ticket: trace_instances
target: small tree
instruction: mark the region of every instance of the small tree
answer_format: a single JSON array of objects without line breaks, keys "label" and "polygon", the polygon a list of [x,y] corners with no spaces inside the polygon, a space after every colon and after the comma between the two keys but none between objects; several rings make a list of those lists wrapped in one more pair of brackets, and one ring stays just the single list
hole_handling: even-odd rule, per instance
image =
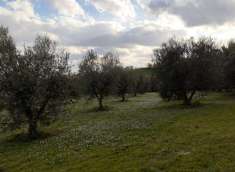
[{"label": "small tree", "polygon": [[130,87],[130,91],[134,96],[135,98],[139,92],[139,94],[142,94],[148,91],[149,82],[148,84],[147,80],[148,81],[147,77],[136,69],[134,69],[131,67],[129,67],[129,77]]},{"label": "small tree", "polygon": [[4,100],[6,108],[10,111],[13,118],[18,121],[26,119],[28,126],[28,136],[32,139],[39,137],[38,126],[38,121],[47,121],[54,120],[60,110],[62,109],[65,102],[66,92],[66,83],[68,70],[68,61],[69,55],[63,51],[57,51],[55,42],[44,36],[39,36],[36,38],[34,46],[25,48],[23,56],[17,53],[12,39],[8,34],[7,29],[1,27],[0,32],[0,81],[1,99]]},{"label": "small tree", "polygon": [[217,56],[219,51],[216,47],[214,42],[210,39],[202,39],[196,42],[192,39],[185,42],[180,42],[175,40],[171,40],[167,43],[162,45],[160,49],[153,51],[156,59],[156,66],[160,87],[160,93],[163,98],[170,100],[174,97],[184,100],[184,104],[190,105],[194,96],[197,91],[205,91],[211,88],[214,82],[213,67],[213,60],[215,56]]},{"label": "small tree", "polygon": [[129,69],[130,83],[130,91],[133,95],[134,96],[136,97],[137,96],[138,88],[138,81],[137,83],[138,79],[138,76],[135,70],[135,69],[132,68],[134,67],[130,67]]},{"label": "small tree", "polygon": [[81,95],[80,91],[81,89],[80,86],[81,88],[80,80],[78,74],[74,73],[70,73],[70,75],[68,75],[68,95],[71,99],[71,103],[72,102],[75,100],[80,98],[80,93]]},{"label": "small tree", "polygon": [[85,94],[87,94],[91,97],[95,97],[97,100],[99,104],[99,110],[104,110],[103,101],[104,97],[109,95],[112,91],[114,86],[116,75],[116,71],[119,65],[119,61],[118,57],[111,53],[106,53],[103,57],[99,57],[98,55],[95,51],[91,50],[89,51],[88,51],[84,58],[79,67],[79,76],[83,85],[83,89]]},{"label": "small tree", "polygon": [[136,89],[137,93],[142,94],[143,94],[149,91],[150,81],[149,83],[149,78],[144,74],[138,74],[136,86]]},{"label": "small tree", "polygon": [[130,90],[131,83],[130,78],[131,80],[130,75],[129,68],[125,68],[121,67],[120,68],[117,75],[118,75],[117,84],[116,83],[117,87],[117,92],[118,96],[119,96],[123,99],[120,101],[125,102],[126,100],[126,95]]}]

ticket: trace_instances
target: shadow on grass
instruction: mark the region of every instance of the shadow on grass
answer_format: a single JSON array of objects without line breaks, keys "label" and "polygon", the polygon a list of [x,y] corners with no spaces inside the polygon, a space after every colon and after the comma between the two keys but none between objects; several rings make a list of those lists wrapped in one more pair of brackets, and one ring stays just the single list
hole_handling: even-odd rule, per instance
[{"label": "shadow on grass", "polygon": [[114,107],[110,106],[105,106],[103,107],[105,108],[101,109],[98,107],[96,107],[84,110],[83,113],[93,113],[102,112],[106,112],[110,111],[114,109]]},{"label": "shadow on grass", "polygon": [[214,104],[212,103],[206,103],[204,102],[202,103],[198,101],[194,102],[190,105],[185,105],[180,102],[163,102],[153,109],[164,110],[185,110],[190,109],[188,110],[193,109],[203,108],[205,107]]},{"label": "shadow on grass", "polygon": [[2,142],[7,143],[13,143],[15,144],[20,143],[31,143],[35,141],[39,141],[47,139],[51,137],[53,137],[57,135],[57,133],[50,133],[44,132],[40,132],[40,133],[37,139],[31,139],[29,138],[27,133],[21,133],[11,136],[10,136],[4,141]]},{"label": "shadow on grass", "polygon": [[233,98],[234,100],[235,96],[235,91],[231,92],[227,92],[223,94],[228,98]]}]

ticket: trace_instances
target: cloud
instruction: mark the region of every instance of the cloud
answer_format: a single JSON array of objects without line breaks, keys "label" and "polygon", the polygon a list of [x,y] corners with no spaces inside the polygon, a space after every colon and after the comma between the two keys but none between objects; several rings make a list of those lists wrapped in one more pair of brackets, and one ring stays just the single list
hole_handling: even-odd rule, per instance
[{"label": "cloud", "polygon": [[[184,22],[192,18],[190,15],[182,17],[183,13],[176,13],[175,9],[186,6],[190,9],[188,4],[194,2],[194,0],[164,0],[138,0],[142,8],[147,10],[145,18],[140,19],[136,18],[133,20],[128,19],[129,23],[114,19],[94,20],[96,19],[86,20],[79,17],[80,13],[72,13],[76,16],[61,14],[54,16],[41,17],[36,8],[33,0],[13,0],[4,2],[4,6],[0,6],[0,18],[1,24],[9,27],[10,33],[16,41],[18,47],[32,44],[37,34],[46,34],[56,41],[71,53],[70,64],[76,66],[88,49],[94,49],[99,52],[114,51],[120,54],[120,59],[125,66],[133,65],[137,67],[142,67],[151,61],[152,50],[160,45],[171,37],[182,38],[208,36],[219,39],[219,41],[224,42],[235,36],[235,22],[232,22],[232,17],[222,22],[226,24],[217,25],[209,24],[213,21],[204,19],[200,20],[190,20],[193,24],[186,26]],[[107,2],[112,2],[108,6],[102,5],[102,10],[111,12],[117,17],[122,14],[122,10],[129,7],[124,8],[121,1],[106,0],[102,1],[94,0],[88,0],[101,4]],[[153,14],[153,9],[159,12],[157,16],[146,15],[150,12]],[[201,6],[202,0],[198,0],[199,6]],[[235,0],[230,0],[231,4]],[[135,5],[131,4],[131,9]],[[217,24],[221,20],[216,20]],[[62,4],[62,1],[56,1]],[[132,1],[124,1],[131,3]],[[87,16],[91,18],[95,16]],[[213,1],[217,3],[218,0]],[[207,24],[202,25],[203,22]],[[225,0],[228,4],[228,0]],[[225,2],[224,6],[227,6]],[[131,17],[132,15],[126,15]],[[62,6],[67,8],[67,6]]]},{"label": "cloud", "polygon": [[152,13],[159,15],[161,13],[167,12],[168,13],[179,16],[188,26],[208,25],[213,24],[223,24],[227,22],[235,21],[235,0],[146,0],[139,0],[139,3],[143,6],[141,7],[146,7],[146,6],[150,9]]},{"label": "cloud", "polygon": [[[150,54],[146,53],[145,49],[148,49],[148,52],[152,52],[146,46],[142,46],[141,51],[137,44],[154,44],[148,42],[147,38],[155,35],[156,43],[160,43],[162,41],[157,41],[159,37],[155,33],[154,26],[148,27],[133,26],[133,28],[128,29],[118,22],[111,21],[103,22],[92,22],[88,21],[86,22],[66,16],[59,16],[56,18],[52,18],[44,20],[34,11],[33,5],[27,0],[27,6],[24,8],[13,8],[9,6],[5,7],[0,7],[0,17],[1,23],[9,27],[11,33],[15,39],[18,46],[21,47],[25,44],[30,46],[37,34],[41,33],[46,34],[55,40],[59,42],[61,46],[65,47],[71,54],[70,64],[75,67],[81,60],[86,51],[92,48],[98,51],[115,51],[119,53],[121,59],[125,65],[143,66],[146,63],[138,63],[137,61],[150,56]],[[18,18],[18,13],[24,13],[24,15]],[[31,9],[30,14],[26,9],[27,8]],[[143,25],[142,23],[137,25]],[[26,11],[21,10],[25,9]]]},{"label": "cloud", "polygon": [[114,16],[119,18],[123,20],[127,20],[135,17],[136,15],[135,11],[134,6],[131,1],[132,0],[86,0],[88,1],[100,12],[107,12],[113,15]]},{"label": "cloud", "polygon": [[151,63],[153,51],[154,47],[155,48],[157,47],[145,46],[133,46],[135,47],[127,48],[117,48],[116,51],[119,55],[120,56],[120,60],[124,66],[133,66],[134,64],[134,67],[145,67],[150,63]]},{"label": "cloud", "polygon": [[159,26],[152,24],[145,25],[139,26],[131,28],[131,29],[118,32],[116,32],[104,33],[97,36],[92,37],[88,39],[85,39],[80,42],[80,45],[85,46],[92,45],[90,46],[109,47],[129,47],[137,45],[150,46],[159,45],[164,41],[174,36],[181,36],[185,34],[183,30],[177,30],[163,29]]},{"label": "cloud", "polygon": [[10,11],[14,11],[15,13],[16,18],[19,20],[22,18],[25,20],[29,20],[33,18],[37,18],[37,17],[34,11],[33,5],[30,0],[18,0],[14,1],[6,1],[6,9],[2,8],[1,9],[2,14],[3,12],[7,12],[7,8]]},{"label": "cloud", "polygon": [[21,44],[24,42],[32,42],[34,37],[38,33],[40,28],[41,28],[42,22],[35,12],[32,4],[31,1],[27,0],[17,0],[15,1],[6,1],[6,6],[4,7],[0,7],[0,20],[2,25],[9,27],[11,33],[16,40],[17,44]]},{"label": "cloud", "polygon": [[85,16],[85,12],[84,11],[76,0],[48,0],[47,2],[55,8],[60,15],[70,16],[74,17],[75,16]]}]

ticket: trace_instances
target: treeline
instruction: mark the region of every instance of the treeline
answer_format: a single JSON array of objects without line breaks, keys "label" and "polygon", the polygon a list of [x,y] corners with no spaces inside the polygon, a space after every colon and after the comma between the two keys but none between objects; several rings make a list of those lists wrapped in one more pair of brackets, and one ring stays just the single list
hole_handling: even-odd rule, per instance
[{"label": "treeline", "polygon": [[168,100],[183,100],[184,104],[190,105],[194,97],[198,92],[215,91],[233,91],[235,84],[235,42],[230,42],[228,46],[219,47],[213,39],[201,39],[197,41],[191,39],[184,41],[180,41],[172,39],[165,43],[158,49],[154,50],[154,56],[153,63],[145,70],[134,69],[133,67],[124,67],[120,62],[117,54],[110,52],[100,55],[93,50],[89,50],[84,57],[82,61],[78,66],[76,72],[72,72],[68,64],[70,55],[64,49],[58,49],[56,43],[46,36],[39,36],[36,38],[33,46],[26,47],[20,52],[16,47],[13,39],[9,34],[7,28],[0,27],[0,100],[2,109],[7,110],[7,117],[1,113],[0,117],[2,125],[11,126],[11,128],[16,128],[27,125],[29,138],[34,139],[40,136],[38,129],[38,124],[49,124],[58,118],[58,115],[62,115],[65,110],[66,105],[80,98],[97,99],[98,110],[105,110],[104,100],[108,96],[113,96],[120,97],[119,100],[125,102],[128,98],[147,92],[155,92],[159,91],[162,98]]}]

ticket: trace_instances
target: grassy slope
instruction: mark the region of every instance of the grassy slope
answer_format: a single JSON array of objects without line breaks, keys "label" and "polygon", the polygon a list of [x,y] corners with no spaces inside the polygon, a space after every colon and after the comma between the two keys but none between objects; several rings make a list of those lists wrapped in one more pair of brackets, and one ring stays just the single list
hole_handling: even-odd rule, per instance
[{"label": "grassy slope", "polygon": [[109,100],[110,111],[104,112],[93,112],[92,109],[95,105],[95,102],[87,104],[84,102],[80,102],[71,109],[71,116],[66,117],[63,121],[58,122],[46,130],[54,133],[56,135],[40,141],[29,142],[11,141],[12,134],[0,134],[0,167],[7,172],[14,172],[19,171],[28,172],[39,171],[72,172],[83,171],[87,172],[92,171],[96,172],[128,171],[132,172],[137,171],[149,172],[154,171],[235,171],[235,101],[231,98],[227,98],[221,95],[212,95],[203,101],[203,106],[192,108],[185,108],[174,102],[169,104],[161,102],[157,94],[147,94],[132,99],[127,103],[121,103],[114,100]]}]

